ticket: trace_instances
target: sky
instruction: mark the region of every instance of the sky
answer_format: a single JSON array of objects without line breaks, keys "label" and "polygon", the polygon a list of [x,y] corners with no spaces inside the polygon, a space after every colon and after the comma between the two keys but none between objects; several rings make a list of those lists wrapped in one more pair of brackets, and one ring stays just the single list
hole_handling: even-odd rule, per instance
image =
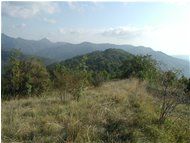
[{"label": "sky", "polygon": [[150,47],[155,50],[163,52],[170,55],[190,55],[190,2],[165,2],[161,1],[153,2],[89,2],[34,2],[18,2],[13,1],[9,2],[5,1],[1,3],[1,28],[2,26],[1,32],[15,38],[20,37],[25,39],[38,40],[46,38],[53,42],[61,42],[80,43],[86,41],[96,43],[130,44],[137,46],[143,46]]}]

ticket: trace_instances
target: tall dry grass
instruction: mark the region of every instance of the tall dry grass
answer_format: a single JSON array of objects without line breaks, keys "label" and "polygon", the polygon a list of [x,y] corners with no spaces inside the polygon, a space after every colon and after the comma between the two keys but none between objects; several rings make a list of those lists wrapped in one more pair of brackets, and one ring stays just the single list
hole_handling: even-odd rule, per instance
[{"label": "tall dry grass", "polygon": [[[156,121],[158,119],[159,107],[159,100],[146,91],[146,83],[135,79],[115,81],[105,83],[100,87],[87,89],[78,102],[73,100],[62,102],[56,92],[50,92],[41,97],[31,97],[27,99],[23,99],[7,101],[2,101],[2,142],[8,143],[12,142],[43,143],[52,143],[54,142],[59,143],[63,142],[68,143],[98,143],[103,142],[108,143],[135,142],[146,143],[151,142],[166,143],[181,142],[185,143],[190,141],[190,114],[189,105],[179,107],[174,114],[174,116],[167,120],[166,124],[159,126]],[[179,119],[173,123],[176,114],[180,112],[183,113]]]}]

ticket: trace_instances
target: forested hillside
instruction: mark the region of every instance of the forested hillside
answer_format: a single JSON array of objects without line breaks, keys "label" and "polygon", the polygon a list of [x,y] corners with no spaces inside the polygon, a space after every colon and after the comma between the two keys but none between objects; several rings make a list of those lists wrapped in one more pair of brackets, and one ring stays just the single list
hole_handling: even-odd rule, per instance
[{"label": "forested hillside", "polygon": [[[117,75],[121,69],[120,68],[123,62],[132,57],[134,57],[133,55],[120,49],[108,49],[104,51],[97,51],[84,55],[75,57],[71,59],[66,60],[59,63],[61,65],[71,69],[82,68],[78,66],[85,63],[86,69],[84,69],[90,72],[94,72],[96,73],[103,72],[108,74],[111,76],[117,76]],[[50,69],[54,68],[57,64],[56,62],[55,64],[50,65],[49,64],[48,69],[52,70]],[[85,68],[84,66],[83,68]]]}]

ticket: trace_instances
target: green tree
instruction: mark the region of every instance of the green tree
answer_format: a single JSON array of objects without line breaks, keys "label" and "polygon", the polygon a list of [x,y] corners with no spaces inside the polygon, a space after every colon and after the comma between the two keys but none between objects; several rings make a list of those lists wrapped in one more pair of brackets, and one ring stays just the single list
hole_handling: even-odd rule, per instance
[{"label": "green tree", "polygon": [[179,80],[179,81],[182,85],[183,83],[185,87],[185,92],[188,94],[190,94],[190,77],[189,79],[187,78],[183,75],[182,76]]},{"label": "green tree", "polygon": [[22,60],[19,57],[19,52],[15,50],[10,58],[9,65],[6,70],[4,75],[2,77],[2,92],[3,96],[7,97],[7,95],[14,96],[20,95],[22,96],[26,96],[34,94],[40,94],[46,90],[48,89],[49,84],[50,80],[49,79],[49,75],[46,69],[40,61],[34,58],[33,58]]},{"label": "green tree", "polygon": [[24,93],[28,95],[31,94],[40,94],[45,91],[49,88],[50,81],[49,76],[49,74],[46,69],[41,62],[41,61],[35,58],[30,58],[30,59],[23,61],[22,71],[23,81],[23,85],[22,85],[24,89],[23,90]]},{"label": "green tree", "polygon": [[97,72],[93,72],[91,77],[91,81],[90,79],[92,85],[96,87],[101,86],[103,82],[104,82],[110,79],[110,74],[104,70],[104,71]]},{"label": "green tree", "polygon": [[9,65],[6,67],[6,71],[2,76],[2,93],[3,95],[6,94],[13,96],[17,96],[15,95],[19,94],[21,86],[22,79],[21,74],[21,69],[22,63],[20,59],[20,51],[18,50],[13,50],[11,53],[9,61]]},{"label": "green tree", "polygon": [[85,55],[83,56],[82,57],[82,58],[78,66],[77,65],[77,69],[87,73],[88,67],[86,63],[88,59],[89,58]]},{"label": "green tree", "polygon": [[153,81],[156,74],[157,76],[158,72],[156,66],[156,61],[152,59],[150,59],[152,58],[148,55],[144,56],[136,56],[128,58],[129,59],[125,61],[121,67],[121,77],[123,78],[136,77],[140,79],[146,79],[150,81]]}]

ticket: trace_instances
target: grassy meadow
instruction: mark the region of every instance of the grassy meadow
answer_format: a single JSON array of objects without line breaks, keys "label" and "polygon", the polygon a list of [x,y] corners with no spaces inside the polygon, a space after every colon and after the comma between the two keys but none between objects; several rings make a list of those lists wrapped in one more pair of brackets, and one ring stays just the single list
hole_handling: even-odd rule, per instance
[{"label": "grassy meadow", "polygon": [[59,92],[54,91],[45,93],[40,97],[31,97],[19,99],[13,99],[9,101],[2,101],[2,109],[1,113],[2,117],[1,122],[2,120],[2,142],[5,143],[17,142],[30,143],[125,143],[190,143],[190,105],[179,105],[176,109],[166,121],[164,124],[160,125],[158,122],[161,102],[158,98],[147,91],[147,84],[136,79],[130,79],[128,80],[124,80],[105,82],[101,87],[90,87],[85,90],[83,95],[80,97],[79,101],[71,100],[64,101],[60,99]]}]

